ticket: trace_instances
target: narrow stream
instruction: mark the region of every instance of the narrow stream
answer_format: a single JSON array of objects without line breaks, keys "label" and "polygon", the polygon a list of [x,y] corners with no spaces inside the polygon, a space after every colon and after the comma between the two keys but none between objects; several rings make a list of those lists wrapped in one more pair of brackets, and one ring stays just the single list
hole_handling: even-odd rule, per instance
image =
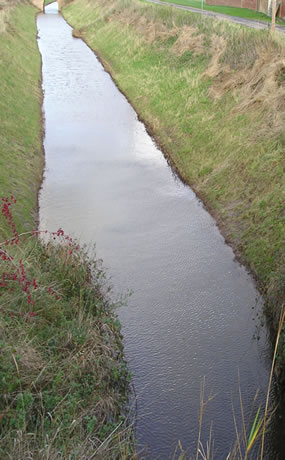
[{"label": "narrow stream", "polygon": [[[46,159],[45,177],[40,197],[40,226],[53,231],[60,227],[91,247],[96,241],[96,251],[111,277],[115,293],[133,292],[126,305],[118,310],[123,332],[126,356],[133,375],[137,413],[136,433],[139,446],[149,446],[149,458],[167,459],[180,440],[185,449],[196,449],[201,383],[205,377],[206,396],[212,392],[216,397],[208,404],[202,432],[202,442],[206,447],[211,421],[213,425],[216,459],[225,459],[235,438],[232,404],[239,424],[241,419],[238,395],[239,380],[247,417],[256,391],[260,389],[259,400],[264,401],[270,366],[269,352],[264,330],[256,330],[262,301],[248,273],[235,259],[231,248],[226,245],[214,221],[192,191],[175,176],[133,109],[118,90],[93,53],[81,40],[72,37],[72,30],[57,11],[57,4],[52,4],[38,18],[39,46],[43,61],[44,112],[46,125],[45,147]],[[277,458],[273,444],[269,439],[267,449],[269,458]]]}]

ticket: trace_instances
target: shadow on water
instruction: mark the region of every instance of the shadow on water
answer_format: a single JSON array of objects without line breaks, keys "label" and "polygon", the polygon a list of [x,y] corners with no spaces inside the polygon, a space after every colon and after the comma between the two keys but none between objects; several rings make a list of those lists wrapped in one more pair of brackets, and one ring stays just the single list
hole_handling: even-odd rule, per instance
[{"label": "shadow on water", "polygon": [[[150,458],[168,458],[179,440],[185,448],[194,449],[196,445],[201,381],[205,376],[206,392],[217,394],[207,409],[201,440],[205,444],[213,420],[216,458],[226,458],[235,435],[232,411],[232,403],[239,425],[241,421],[239,406],[238,374],[243,395],[245,415],[249,416],[256,389],[260,389],[258,404],[264,402],[270,367],[269,349],[265,331],[261,328],[258,332],[259,340],[255,339],[262,300],[246,270],[236,261],[230,247],[226,245],[212,217],[208,214],[191,189],[175,178],[163,155],[157,148],[132,108],[104,70],[96,57],[83,41],[73,38],[71,29],[58,12],[55,4],[51,4],[38,18],[39,46],[43,61],[43,87],[44,93],[46,172],[40,199],[40,227],[53,230],[62,227],[88,245],[96,242],[97,254],[102,259],[111,277],[115,293],[133,292],[126,306],[118,311],[123,330],[126,355],[132,372],[137,399],[137,437],[139,445],[148,446]],[[277,458],[274,443],[269,438],[267,448],[268,458]]]}]

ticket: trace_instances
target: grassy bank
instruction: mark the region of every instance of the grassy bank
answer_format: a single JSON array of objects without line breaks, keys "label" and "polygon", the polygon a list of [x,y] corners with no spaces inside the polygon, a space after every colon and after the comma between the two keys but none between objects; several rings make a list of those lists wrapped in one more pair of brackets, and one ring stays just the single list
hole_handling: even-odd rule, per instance
[{"label": "grassy bank", "polygon": [[[31,229],[35,224],[37,208],[37,192],[41,183],[44,158],[42,147],[41,118],[41,90],[40,83],[41,61],[37,46],[36,37],[35,8],[26,2],[6,1],[6,6],[0,10],[0,37],[1,41],[0,56],[0,73],[1,77],[0,94],[0,188],[1,197],[13,193],[19,198],[15,210],[15,221],[20,231]],[[0,228],[0,234],[5,235],[8,227],[1,221]]]},{"label": "grassy bank", "polygon": [[113,0],[107,3],[102,0],[74,0],[64,8],[64,16],[76,28],[75,35],[82,36],[99,55],[118,84],[128,97],[182,178],[194,188],[216,218],[225,236],[234,248],[237,255],[251,270],[259,281],[259,286],[270,300],[269,315],[277,328],[281,307],[284,302],[284,188],[285,108],[284,104],[285,88],[284,38],[267,32],[248,29],[166,7],[162,7],[137,0]]},{"label": "grassy bank", "polygon": [[102,268],[60,230],[53,234],[45,233],[45,243],[40,242],[37,232],[31,230],[37,226],[37,196],[42,177],[44,158],[42,149],[41,86],[41,61],[36,40],[36,9],[28,2],[8,0],[0,3],[0,76],[0,200],[0,340],[0,458],[60,459],[65,458],[89,459],[94,455],[98,458],[117,458],[129,455],[131,433],[123,413],[127,399],[129,376],[123,354],[120,328]]},{"label": "grassy bank", "polygon": [[[42,458],[63,459],[71,458],[90,459],[94,454],[96,458],[116,458],[130,455],[130,430],[122,413],[127,401],[129,377],[123,355],[120,325],[114,314],[114,305],[109,298],[109,290],[104,273],[94,258],[90,260],[63,232],[59,231],[51,235],[52,243],[41,244],[36,235],[30,235],[24,240],[20,236],[18,244],[1,245],[0,252],[2,258],[0,291],[1,299],[1,317],[0,321],[1,347],[0,382],[1,395],[0,402],[0,458]],[[56,246],[53,239],[58,241]]]}]

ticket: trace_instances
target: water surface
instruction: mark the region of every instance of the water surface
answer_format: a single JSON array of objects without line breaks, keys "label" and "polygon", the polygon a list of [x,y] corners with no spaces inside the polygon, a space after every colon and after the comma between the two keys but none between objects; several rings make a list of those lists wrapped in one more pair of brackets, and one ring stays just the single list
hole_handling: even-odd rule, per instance
[{"label": "water surface", "polygon": [[[268,348],[263,330],[259,331],[260,340],[254,339],[257,324],[256,315],[260,308],[261,300],[252,280],[246,271],[235,259],[231,248],[226,245],[214,221],[190,188],[182,184],[173,173],[163,155],[146,132],[144,125],[139,121],[135,112],[118,90],[93,53],[82,41],[72,37],[72,30],[52,5],[46,8],[47,15],[38,15],[39,45],[43,60],[44,111],[46,123],[46,135],[45,139],[46,165],[45,178],[40,197],[40,225],[53,231],[60,227],[91,246],[95,241],[98,258],[102,258],[113,283],[115,293],[133,292],[126,305],[118,311],[123,330],[126,355],[133,375],[137,409],[137,437],[139,445],[149,446],[149,458],[168,458],[179,438],[185,448],[193,449],[196,445],[201,382],[205,377],[206,392],[217,395],[208,406],[201,440],[206,443],[211,421],[213,420],[216,458],[225,459],[235,436],[232,409],[232,402],[239,422],[238,379],[244,399],[244,411],[248,414],[257,388],[261,388],[260,399],[264,398],[269,372]],[[276,458],[270,442],[267,455]]]}]

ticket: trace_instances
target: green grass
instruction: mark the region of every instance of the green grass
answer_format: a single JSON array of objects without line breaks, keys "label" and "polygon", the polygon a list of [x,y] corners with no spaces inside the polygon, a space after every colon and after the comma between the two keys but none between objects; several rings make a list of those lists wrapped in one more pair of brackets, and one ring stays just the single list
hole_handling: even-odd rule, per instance
[{"label": "green grass", "polygon": [[[284,281],[285,277],[284,242],[285,237],[284,214],[284,127],[281,121],[285,115],[283,106],[279,103],[285,96],[280,70],[273,71],[279,56],[281,64],[285,46],[283,37],[271,35],[267,32],[248,29],[232,24],[201,17],[195,14],[134,0],[113,0],[106,7],[101,0],[75,0],[64,9],[64,15],[99,55],[120,87],[127,95],[181,175],[199,194],[217,219],[224,233],[242,259],[256,276],[264,293],[270,294],[272,301],[269,314],[273,312],[278,324],[280,307],[284,301]],[[261,60],[266,54],[266,62]],[[271,89],[266,88],[270,81]]]},{"label": "green grass", "polygon": [[[37,46],[36,37],[35,9],[27,4],[20,4],[9,13],[9,24],[5,33],[0,34],[1,43],[0,52],[0,73],[1,77],[0,94],[0,187],[1,197],[13,193],[19,198],[15,212],[15,220],[21,230],[30,229],[34,226],[37,208],[37,194],[41,181],[44,159],[42,147],[41,122],[41,92],[40,83],[41,61]],[[0,235],[6,234],[7,229],[1,221],[0,228]],[[15,30],[20,30],[20,33],[15,33]]]},{"label": "green grass", "polygon": [[46,6],[56,1],[57,0],[44,0],[44,6]]},{"label": "green grass", "polygon": [[[203,9],[205,10],[241,18],[266,22],[271,22],[271,18],[265,14],[257,11],[245,8],[232,7],[228,6],[223,6],[207,5],[205,0],[203,3]],[[202,9],[202,1],[196,0],[161,0],[164,1],[168,1],[168,3],[173,3],[175,4],[189,6],[195,8]],[[276,18],[277,23],[284,25],[284,21],[280,20],[281,19]]]}]

